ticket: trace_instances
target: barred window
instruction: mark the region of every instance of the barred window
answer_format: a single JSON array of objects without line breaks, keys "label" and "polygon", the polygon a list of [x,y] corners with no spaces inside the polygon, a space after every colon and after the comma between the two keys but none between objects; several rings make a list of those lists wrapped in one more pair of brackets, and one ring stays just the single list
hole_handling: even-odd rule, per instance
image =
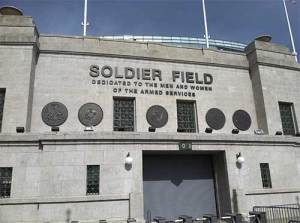
[{"label": "barred window", "polygon": [[3,112],[4,107],[5,95],[5,89],[0,89],[0,133],[2,128]]},{"label": "barred window", "polygon": [[194,102],[186,101],[177,101],[177,121],[178,127],[177,131],[180,132],[196,132],[195,113],[195,104]]},{"label": "barred window", "polygon": [[113,123],[114,131],[134,131],[134,99],[124,98],[114,98],[114,119]]},{"label": "barred window", "polygon": [[99,165],[88,165],[87,168],[87,183],[86,194],[89,195],[95,195],[99,194]]},{"label": "barred window", "polygon": [[285,135],[295,135],[295,117],[293,113],[293,104],[291,103],[279,102],[279,106],[281,119],[283,131],[284,136]]},{"label": "barred window", "polygon": [[11,193],[11,189],[12,173],[12,167],[0,167],[0,198],[6,198],[10,197]]},{"label": "barred window", "polygon": [[272,188],[272,185],[270,173],[269,164],[267,163],[260,163],[260,165],[261,175],[263,188]]}]

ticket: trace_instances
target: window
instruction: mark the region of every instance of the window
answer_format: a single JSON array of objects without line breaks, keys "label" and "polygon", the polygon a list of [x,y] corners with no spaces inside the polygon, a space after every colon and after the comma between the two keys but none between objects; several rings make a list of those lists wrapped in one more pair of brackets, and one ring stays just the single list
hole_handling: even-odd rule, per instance
[{"label": "window", "polygon": [[267,163],[260,163],[260,167],[261,171],[262,182],[263,188],[272,188],[271,178],[270,173],[269,164]]},{"label": "window", "polygon": [[89,195],[95,195],[99,194],[99,165],[88,165],[87,168],[87,183],[86,194]]},{"label": "window", "polygon": [[0,167],[0,198],[6,198],[10,197],[11,193],[11,189],[12,171],[12,167]]},{"label": "window", "polygon": [[0,89],[0,133],[2,128],[3,110],[4,108],[5,94],[5,89]]},{"label": "window", "polygon": [[124,98],[114,98],[114,119],[113,123],[114,131],[134,131],[134,99]]},{"label": "window", "polygon": [[284,136],[285,135],[295,135],[295,126],[296,122],[293,109],[293,104],[291,103],[279,102],[279,106],[281,119],[283,131]]},{"label": "window", "polygon": [[195,113],[195,104],[194,102],[186,101],[177,101],[177,121],[178,127],[177,131],[180,132],[196,132]]}]

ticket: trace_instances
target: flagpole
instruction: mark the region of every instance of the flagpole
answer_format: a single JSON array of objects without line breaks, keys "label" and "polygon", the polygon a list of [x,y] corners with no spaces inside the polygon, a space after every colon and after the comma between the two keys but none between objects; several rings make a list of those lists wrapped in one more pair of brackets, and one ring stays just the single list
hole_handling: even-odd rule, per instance
[{"label": "flagpole", "polygon": [[87,0],[84,0],[84,14],[83,29],[83,36],[86,36],[87,20]]},{"label": "flagpole", "polygon": [[202,0],[203,14],[204,19],[205,31],[206,46],[208,48],[209,48],[209,44],[208,37],[209,39],[208,33],[207,22],[206,13],[205,4],[205,0]]},{"label": "flagpole", "polygon": [[295,47],[293,36],[291,28],[290,23],[289,17],[286,5],[285,0],[283,0],[283,3],[285,11],[286,18],[288,26],[290,37],[292,45],[293,52],[292,52],[295,57],[296,62],[298,62],[297,59],[297,53]]}]

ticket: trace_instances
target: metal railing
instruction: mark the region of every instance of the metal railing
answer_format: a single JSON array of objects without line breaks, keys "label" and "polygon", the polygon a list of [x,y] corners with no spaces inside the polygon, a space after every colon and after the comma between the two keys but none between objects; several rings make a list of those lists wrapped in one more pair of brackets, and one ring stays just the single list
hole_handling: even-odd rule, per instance
[{"label": "metal railing", "polygon": [[296,221],[300,220],[300,208],[299,204],[287,204],[283,205],[265,206],[255,206],[253,207],[253,211],[258,212],[265,212],[266,214],[267,223],[287,223],[292,220],[292,221]]},{"label": "metal railing", "polygon": [[[115,40],[121,40],[134,41],[148,43],[146,42],[153,43],[160,43],[169,45],[184,46],[195,48],[205,48],[206,44],[205,39],[201,38],[189,37],[164,36],[144,36],[128,35],[124,35],[122,36],[99,36],[100,39]],[[235,51],[239,52],[243,52],[245,47],[246,47],[246,44],[241,43],[221,40],[209,39],[209,43],[212,48],[216,48],[222,50]]]}]

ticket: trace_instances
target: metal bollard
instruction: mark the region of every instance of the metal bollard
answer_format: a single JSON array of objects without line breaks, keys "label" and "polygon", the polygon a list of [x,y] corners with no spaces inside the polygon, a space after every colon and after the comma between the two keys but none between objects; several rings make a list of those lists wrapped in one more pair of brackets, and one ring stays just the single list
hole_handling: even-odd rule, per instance
[{"label": "metal bollard", "polygon": [[254,218],[254,223],[267,223],[266,214],[265,212],[256,212],[252,211],[250,212],[249,213],[250,217],[252,216],[256,216]]},{"label": "metal bollard", "polygon": [[217,216],[208,214],[204,214],[206,215],[203,215],[203,218],[207,219],[202,222],[204,223],[217,223]]},{"label": "metal bollard", "polygon": [[300,223],[300,220],[289,220],[288,223]]},{"label": "metal bollard", "polygon": [[182,215],[181,216],[180,214],[179,219],[183,220],[183,223],[193,223],[193,219],[192,216]]},{"label": "metal bollard", "polygon": [[166,223],[166,219],[164,217],[156,216],[158,217],[154,217],[153,220],[154,222],[159,223]]},{"label": "metal bollard", "polygon": [[221,217],[221,219],[229,223],[241,223],[242,221],[242,215],[240,214],[227,213],[224,217]]},{"label": "metal bollard", "polygon": [[201,222],[199,221],[203,222],[207,220],[207,218],[196,218],[196,220],[195,218],[193,222],[195,223],[198,222]]},{"label": "metal bollard", "polygon": [[134,218],[128,218],[127,221],[127,223],[136,223],[136,219]]},{"label": "metal bollard", "polygon": [[174,222],[176,221],[172,220],[169,219],[164,222],[166,223],[176,223]]}]

